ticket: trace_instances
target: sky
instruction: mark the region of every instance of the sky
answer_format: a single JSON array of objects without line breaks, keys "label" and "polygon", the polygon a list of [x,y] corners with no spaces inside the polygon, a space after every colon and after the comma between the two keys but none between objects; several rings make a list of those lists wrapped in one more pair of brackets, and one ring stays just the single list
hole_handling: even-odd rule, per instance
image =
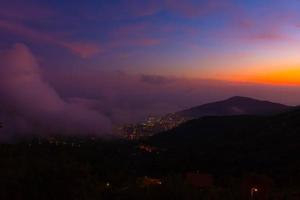
[{"label": "sky", "polygon": [[145,73],[170,76],[239,81],[259,82],[277,84],[300,84],[299,76],[300,26],[300,0],[169,0],[113,0],[107,1],[101,0],[75,1],[55,0],[16,0],[12,1],[1,0],[0,17],[0,25],[1,47],[5,48],[16,42],[22,42],[29,46],[40,59],[47,71],[63,68],[68,71],[72,68],[85,67],[107,70],[120,70],[132,73]]},{"label": "sky", "polygon": [[137,121],[150,114],[162,114],[237,95],[258,98],[293,105],[300,105],[300,0],[150,0],[89,0],[85,1],[47,0],[0,0],[0,93],[2,97],[0,101],[0,119],[10,125],[5,131],[14,132],[40,130],[51,127],[53,133],[62,129],[66,132],[96,132],[107,133],[115,124]]}]

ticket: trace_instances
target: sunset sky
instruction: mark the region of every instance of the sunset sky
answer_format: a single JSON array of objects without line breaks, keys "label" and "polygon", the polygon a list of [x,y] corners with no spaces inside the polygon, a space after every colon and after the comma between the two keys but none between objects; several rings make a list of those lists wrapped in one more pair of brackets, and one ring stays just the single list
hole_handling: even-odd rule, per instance
[{"label": "sunset sky", "polygon": [[72,133],[76,132],[109,133],[114,125],[138,121],[150,115],[160,115],[235,96],[244,96],[291,105],[300,105],[300,0],[137,0],[75,0],[71,1],[61,0],[0,0],[0,121],[6,124],[4,132],[22,133],[31,132],[57,132]]},{"label": "sunset sky", "polygon": [[0,48],[5,49],[16,43],[26,44],[38,58],[41,64],[46,71],[82,69],[90,68],[102,70],[119,70],[130,73],[138,73],[191,78],[212,79],[279,84],[300,84],[300,0],[148,0],[111,0],[107,1],[99,0],[80,1],[50,0],[17,0],[13,1],[1,0],[0,15]]}]

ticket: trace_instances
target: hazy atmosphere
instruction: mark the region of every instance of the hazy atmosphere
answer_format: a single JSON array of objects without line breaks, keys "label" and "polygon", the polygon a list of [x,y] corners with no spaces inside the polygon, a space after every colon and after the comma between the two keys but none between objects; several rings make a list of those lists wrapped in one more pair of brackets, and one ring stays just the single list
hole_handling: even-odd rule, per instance
[{"label": "hazy atmosphere", "polygon": [[0,200],[300,200],[300,0],[71,0],[0,0]]},{"label": "hazy atmosphere", "polygon": [[150,1],[91,1],[85,2],[75,1],[71,3],[60,1],[1,1],[0,18],[1,53],[0,62],[1,121],[9,121],[7,126],[1,130],[1,138],[12,132],[30,132],[34,129],[46,130],[42,133],[62,130],[66,133],[75,132],[79,133],[86,132],[102,135],[110,133],[112,127],[116,124],[139,121],[150,115],[161,115],[209,102],[220,100],[234,96],[247,96],[296,106],[300,102],[299,77],[299,13],[300,1],[291,0],[288,4],[284,1],[251,1],[228,0],[182,1],[178,0]]}]

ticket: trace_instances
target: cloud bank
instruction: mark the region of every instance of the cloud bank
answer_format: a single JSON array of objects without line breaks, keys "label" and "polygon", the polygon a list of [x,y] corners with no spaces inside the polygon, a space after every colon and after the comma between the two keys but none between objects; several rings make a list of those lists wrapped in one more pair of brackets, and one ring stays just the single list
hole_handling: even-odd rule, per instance
[{"label": "cloud bank", "polygon": [[[110,129],[110,120],[100,113],[86,107],[83,103],[77,101],[69,102],[63,100],[51,86],[42,78],[40,69],[35,57],[25,45],[21,44],[16,44],[13,48],[3,52],[0,55],[0,104],[1,116],[0,120],[5,124],[0,137],[5,138],[17,134],[29,134],[33,133],[42,134],[55,134],[63,132],[65,134],[100,134],[109,133]],[[13,135],[4,135],[6,132]]]}]

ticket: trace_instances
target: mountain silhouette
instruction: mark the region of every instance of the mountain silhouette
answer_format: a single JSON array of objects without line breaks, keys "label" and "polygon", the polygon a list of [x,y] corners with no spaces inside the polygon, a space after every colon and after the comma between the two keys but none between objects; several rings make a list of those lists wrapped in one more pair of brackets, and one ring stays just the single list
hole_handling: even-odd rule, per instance
[{"label": "mountain silhouette", "polygon": [[185,110],[175,113],[186,118],[191,119],[198,118],[204,116],[217,116],[240,115],[265,115],[276,114],[287,111],[293,107],[282,104],[259,100],[246,97],[236,96],[225,100],[206,104],[190,108],[190,109]]}]

